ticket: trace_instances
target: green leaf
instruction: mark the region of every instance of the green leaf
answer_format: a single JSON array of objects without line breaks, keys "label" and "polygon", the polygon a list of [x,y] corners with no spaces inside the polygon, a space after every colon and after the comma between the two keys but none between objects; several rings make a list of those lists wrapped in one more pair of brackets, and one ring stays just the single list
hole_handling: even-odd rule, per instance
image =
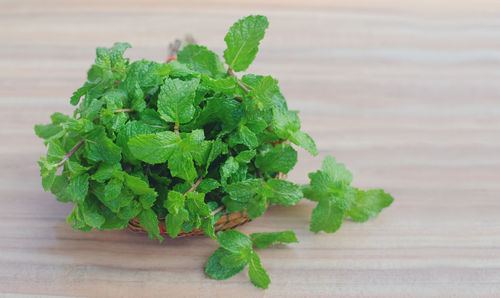
[{"label": "green leaf", "polygon": [[232,176],[231,175],[237,172],[239,168],[239,165],[234,158],[235,157],[230,156],[220,168],[221,184],[226,187],[228,179]]},{"label": "green leaf", "polygon": [[255,157],[256,153],[256,151],[254,150],[247,150],[239,153],[235,158],[239,163],[247,164],[248,163]]},{"label": "green leaf", "polygon": [[177,149],[180,142],[180,137],[173,132],[169,131],[159,132],[160,133],[139,135],[133,138],[128,141],[128,146],[134,157],[142,161],[152,164],[165,163]]},{"label": "green leaf", "polygon": [[340,182],[344,184],[348,185],[351,183],[352,179],[352,172],[348,171],[344,164],[338,163],[334,160],[336,159],[331,156],[326,156],[323,162],[322,167],[322,171],[326,173],[336,182]]},{"label": "green leaf", "polygon": [[143,180],[137,177],[126,174],[125,175],[125,181],[127,186],[134,194],[139,195],[146,195],[151,194],[155,195],[156,193],[157,192],[153,188],[149,187],[149,184]]},{"label": "green leaf", "polygon": [[221,186],[219,182],[217,180],[210,178],[206,178],[201,181],[196,190],[201,193],[207,193],[216,189],[220,187]]},{"label": "green leaf", "polygon": [[344,210],[335,205],[333,201],[328,199],[321,199],[315,209],[313,210],[311,219],[310,228],[311,231],[314,232],[324,231],[328,233],[333,233],[337,231],[340,227],[342,223],[344,216]]},{"label": "green leaf", "polygon": [[246,126],[245,125],[241,125],[238,129],[236,133],[236,134],[231,135],[229,141],[229,145],[233,147],[238,144],[242,144],[246,146],[250,149],[252,149],[258,146],[259,145],[258,140],[258,139],[255,133]]},{"label": "green leaf", "polygon": [[215,221],[213,216],[208,216],[210,217],[204,218],[201,221],[201,229],[204,230],[205,234],[206,235],[210,237],[214,240],[216,240],[215,231],[214,225]]},{"label": "green leaf", "polygon": [[263,195],[267,197],[272,204],[278,204],[286,206],[292,206],[299,202],[303,197],[303,195],[299,185],[297,185],[289,181],[278,179],[269,179],[264,185],[262,192]]},{"label": "green leaf", "polygon": [[40,168],[41,166],[40,172],[42,179],[42,186],[45,191],[48,191],[52,186],[54,182],[56,176],[57,166],[53,164],[51,164],[43,160],[39,162]]},{"label": "green leaf", "polygon": [[254,59],[258,51],[259,44],[263,37],[268,26],[268,22],[266,16],[257,15],[253,15],[242,19],[232,25],[224,39],[227,45],[227,48],[224,52],[224,58],[229,68],[235,71],[245,71]]},{"label": "green leaf", "polygon": [[279,144],[266,151],[264,151],[257,155],[255,162],[256,167],[260,169],[263,172],[281,172],[285,174],[289,172],[293,168],[297,162],[297,152],[290,145],[286,144]]},{"label": "green leaf", "polygon": [[195,79],[188,81],[184,81],[177,79],[171,79],[167,78],[161,88],[158,97],[158,111],[163,119],[166,121],[181,124],[186,123],[192,120],[195,112],[194,103],[195,92],[200,80]]},{"label": "green leaf", "polygon": [[102,183],[114,176],[112,174],[116,171],[120,171],[122,170],[121,165],[120,163],[110,164],[102,163],[104,164],[100,164],[97,170],[91,177],[93,179],[97,181],[98,182]]},{"label": "green leaf", "polygon": [[311,155],[316,156],[318,153],[314,140],[306,133],[299,131],[295,132],[292,132],[288,138],[290,141],[296,145],[301,147],[308,151]]},{"label": "green leaf", "polygon": [[217,54],[207,49],[206,47],[198,45],[191,44],[186,46],[179,52],[177,56],[177,60],[182,63],[189,65],[196,71],[210,76],[214,78],[220,78],[225,75],[225,71],[224,66]]},{"label": "green leaf", "polygon": [[52,193],[56,196],[56,200],[60,201],[61,202],[70,202],[71,198],[67,195],[66,190],[68,186],[69,182],[69,179],[65,176],[61,175],[57,175],[59,176],[56,176],[50,189]]},{"label": "green leaf", "polygon": [[105,189],[105,199],[106,201],[110,201],[116,199],[120,194],[122,190],[123,183],[124,182],[119,179],[113,178],[115,179],[112,179],[106,184]]},{"label": "green leaf", "polygon": [[68,196],[75,202],[80,203],[82,203],[87,195],[89,186],[89,176],[88,174],[85,174],[74,177],[71,178],[67,189],[66,191]]},{"label": "green leaf", "polygon": [[233,253],[239,253],[251,250],[252,248],[252,243],[248,237],[248,236],[236,230],[225,230],[227,231],[222,231],[217,234],[217,239],[221,247]]},{"label": "green leaf", "polygon": [[140,195],[139,197],[139,201],[144,209],[152,208],[154,204],[156,201],[157,194],[155,191],[155,193]]},{"label": "green leaf", "polygon": [[169,191],[168,194],[167,200],[165,201],[164,206],[168,211],[168,212],[174,214],[178,214],[183,208],[184,210],[185,197],[183,194],[176,191]]},{"label": "green leaf", "polygon": [[249,179],[244,181],[230,184],[226,186],[226,190],[232,200],[236,200],[242,202],[247,202],[250,198],[256,194],[257,190],[261,187],[262,183],[262,179]]},{"label": "green leaf", "polygon": [[161,120],[160,124],[148,124],[143,120],[141,121],[130,121],[125,124],[119,131],[116,139],[116,143],[122,148],[124,156],[124,160],[133,163],[138,163],[134,156],[129,148],[128,143],[130,139],[136,136],[145,134],[149,134],[163,130],[160,126],[166,124]]},{"label": "green leaf", "polygon": [[204,217],[212,215],[211,214],[211,210],[209,206],[204,202],[204,197],[206,196],[202,193],[192,192],[188,192],[186,196],[187,196],[185,203],[187,208],[190,212],[191,213],[196,215],[200,217]]},{"label": "green leaf", "polygon": [[252,220],[263,215],[267,208],[267,201],[266,197],[260,195],[256,195],[248,201],[247,212],[247,214]]},{"label": "green leaf", "polygon": [[258,82],[254,87],[248,94],[252,99],[254,103],[256,103],[258,109],[263,110],[264,108],[268,108],[272,106],[272,98],[275,94],[280,92],[277,85],[278,81],[270,76],[265,76],[260,78]]},{"label": "green leaf", "polygon": [[170,170],[172,176],[177,177],[183,179],[187,182],[191,183],[197,178],[197,174],[191,154],[178,150],[173,152],[173,154],[169,158],[168,167]]},{"label": "green leaf", "polygon": [[233,200],[228,196],[224,196],[221,200],[225,207],[225,211],[229,214],[238,212],[243,210],[248,206],[246,205],[251,203],[247,202],[242,202],[234,200]]},{"label": "green leaf", "polygon": [[89,200],[85,200],[81,206],[81,210],[84,220],[86,224],[92,227],[95,227],[100,229],[103,224],[105,223],[106,219],[104,216],[100,214],[98,201],[94,200],[91,203]]},{"label": "green leaf", "polygon": [[65,133],[64,129],[63,128],[60,124],[48,124],[46,125],[35,125],[35,132],[38,137],[48,140],[55,138],[62,137]]},{"label": "green leaf", "polygon": [[235,254],[221,247],[216,250],[209,258],[206,265],[205,272],[208,275],[213,279],[218,280],[224,280],[229,278],[235,275],[243,270],[246,266],[248,262],[242,262],[239,266],[229,267],[221,265],[221,260],[228,256],[234,255]]},{"label": "green leaf", "polygon": [[167,231],[172,238],[174,238],[178,235],[182,228],[183,222],[189,218],[187,211],[185,209],[181,209],[181,210],[182,211],[177,214],[170,214],[172,213],[167,214],[165,218]]},{"label": "green leaf", "polygon": [[295,231],[287,230],[286,231],[278,232],[256,233],[251,234],[250,236],[254,246],[258,248],[264,248],[269,246],[277,242],[284,243],[299,243],[294,232]]},{"label": "green leaf", "polygon": [[346,216],[350,217],[354,221],[361,222],[365,222],[370,218],[375,217],[385,208],[391,205],[394,199],[390,194],[386,193],[380,189],[374,189],[366,191],[357,190],[354,200],[353,206],[346,212]]},{"label": "green leaf", "polygon": [[207,99],[205,108],[201,112],[199,117],[197,120],[197,125],[200,127],[210,123],[215,123],[222,122],[222,128],[224,132],[229,132],[238,127],[238,124],[243,116],[243,111],[241,107],[241,103],[231,98],[221,97],[212,97]]},{"label": "green leaf", "polygon": [[230,268],[238,268],[242,266],[246,266],[248,263],[249,256],[249,252],[245,252],[243,253],[232,253],[221,258],[220,260],[220,264],[225,267]]},{"label": "green leaf", "polygon": [[121,148],[115,144],[114,144],[112,140],[105,136],[105,133],[103,127],[99,128],[89,134],[85,143],[87,152],[87,158],[95,162],[100,161],[111,164],[118,163],[121,159]]},{"label": "green leaf", "polygon": [[260,259],[257,253],[253,252],[252,253],[249,260],[249,269],[248,274],[252,283],[256,286],[263,289],[267,289],[271,281],[265,269],[262,267]]},{"label": "green leaf", "polygon": [[138,219],[140,224],[148,233],[149,238],[155,239],[159,239],[162,242],[163,238],[160,234],[160,230],[158,225],[159,223],[156,213],[151,209],[145,209],[138,215]]}]

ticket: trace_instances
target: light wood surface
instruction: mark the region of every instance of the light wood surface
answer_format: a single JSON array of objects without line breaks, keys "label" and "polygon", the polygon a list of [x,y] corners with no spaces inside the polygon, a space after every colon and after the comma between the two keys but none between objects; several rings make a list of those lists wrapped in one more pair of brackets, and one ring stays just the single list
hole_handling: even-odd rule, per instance
[{"label": "light wood surface", "polygon": [[[124,297],[226,296],[231,297],[260,296],[403,297],[500,297],[500,1],[482,1],[311,0],[181,1],[44,1],[0,0],[0,294]],[[260,250],[262,261],[272,278],[270,290],[262,291],[250,285],[246,271],[226,281],[213,281],[203,274],[204,263],[218,245],[208,238],[176,239],[160,244],[141,235],[123,231],[85,233],[73,231],[65,221],[71,206],[57,202],[50,193],[42,192],[37,161],[45,149],[33,132],[34,123],[46,123],[53,111],[72,112],[68,97],[82,84],[97,46],[109,46],[116,41],[129,41],[133,46],[128,57],[164,60],[169,41],[186,33],[193,33],[200,42],[219,53],[224,49],[223,37],[227,29],[237,18],[252,13],[263,13],[269,17],[270,26],[251,72],[276,76],[291,108],[300,110],[304,129],[315,137],[321,156],[313,159],[301,150],[300,161],[289,177],[294,182],[305,183],[309,172],[319,167],[323,156],[331,153],[355,173],[354,184],[362,188],[382,187],[394,195],[396,202],[377,218],[363,224],[348,222],[335,234],[312,234],[307,229],[313,204],[307,202],[288,208],[274,207],[263,217],[240,228],[244,232],[277,231],[291,228],[297,232],[301,243]]]}]

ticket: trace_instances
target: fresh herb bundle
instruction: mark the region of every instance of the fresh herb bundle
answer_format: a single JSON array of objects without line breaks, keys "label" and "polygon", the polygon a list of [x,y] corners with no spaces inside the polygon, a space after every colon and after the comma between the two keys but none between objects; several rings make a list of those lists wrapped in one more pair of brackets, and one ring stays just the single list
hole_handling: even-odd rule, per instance
[{"label": "fresh herb bundle", "polygon": [[52,191],[58,201],[74,203],[74,208],[68,218],[73,228],[81,231],[124,229],[132,218],[137,218],[150,237],[162,240],[158,219],[165,220],[168,234],[174,238],[182,231],[198,228],[221,244],[208,261],[205,272],[215,279],[226,279],[241,271],[248,265],[250,280],[258,287],[267,288],[270,280],[254,248],[263,248],[276,242],[298,242],[293,231],[251,234],[250,237],[235,230],[215,233],[214,224],[224,210],[230,214],[244,210],[252,220],[261,216],[271,203],[292,207],[304,197],[318,203],[312,214],[310,231],[332,233],[339,229],[344,218],[362,222],[376,215],[394,201],[391,196],[379,189],[363,191],[350,186],[353,174],[331,157],[325,158],[321,170],[310,174],[310,185],[301,186],[277,177],[290,171],[297,163],[297,152],[292,145],[300,146],[314,155],[319,154],[311,137],[300,130],[300,121],[296,111],[290,111],[275,78],[247,73],[239,78],[234,73],[245,71],[254,59],[268,24],[267,17],[256,15],[241,19],[232,26],[225,38],[227,48],[224,52],[225,67],[218,55],[203,46],[188,44],[178,54],[178,59],[165,63],[143,60],[132,62],[122,56],[130,44],[117,42],[112,48],[98,48],[95,62],[88,72],[88,81],[72,95],[70,103],[77,106],[72,117],[58,113],[51,115],[52,124],[35,126],[35,132],[48,146],[47,155],[40,162],[43,189]]}]

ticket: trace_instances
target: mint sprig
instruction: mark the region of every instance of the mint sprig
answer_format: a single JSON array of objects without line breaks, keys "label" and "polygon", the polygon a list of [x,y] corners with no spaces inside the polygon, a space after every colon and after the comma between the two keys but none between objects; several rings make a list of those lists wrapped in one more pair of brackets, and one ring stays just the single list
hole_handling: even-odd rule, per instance
[{"label": "mint sprig", "polygon": [[236,230],[230,230],[223,232],[218,232],[217,239],[221,247],[216,250],[211,256],[207,262],[205,272],[214,279],[227,279],[245,269],[248,264],[248,274],[251,281],[254,285],[260,288],[267,289],[271,281],[266,271],[262,266],[260,258],[253,247],[262,248],[266,247],[276,242],[289,243],[298,242],[294,232],[290,231],[251,234],[250,237]]},{"label": "mint sprig", "polygon": [[390,195],[379,189],[364,191],[351,186],[352,174],[331,157],[326,157],[321,170],[308,174],[312,182],[304,187],[278,178],[292,170],[296,166],[298,155],[295,146],[302,147],[315,157],[318,153],[315,143],[301,128],[298,112],[289,110],[276,77],[250,74],[236,75],[242,71],[246,71],[255,58],[268,25],[266,16],[252,15],[237,21],[225,36],[224,64],[217,54],[200,45],[189,45],[178,51],[178,59],[166,63],[144,60],[132,61],[124,56],[129,43],[116,43],[110,48],[97,47],[95,60],[87,74],[87,81],[74,93],[69,102],[76,107],[72,116],[54,113],[49,124],[35,126],[35,132],[48,147],[46,156],[39,161],[43,189],[53,193],[58,201],[73,204],[73,210],[67,219],[74,229],[82,231],[124,229],[134,217],[153,239],[164,240],[160,222],[165,220],[167,233],[173,238],[184,232],[201,229],[210,237],[217,240],[221,246],[210,258],[206,267],[207,274],[215,279],[226,279],[249,267],[248,273],[252,283],[261,288],[268,288],[270,280],[255,249],[275,244],[298,242],[293,231],[245,234],[232,230],[216,234],[214,225],[224,212],[233,213],[245,210],[251,220],[262,216],[270,205],[293,206],[305,197],[318,203],[312,214],[310,230],[314,232],[336,232],[346,217],[361,223],[376,216],[394,200]]}]

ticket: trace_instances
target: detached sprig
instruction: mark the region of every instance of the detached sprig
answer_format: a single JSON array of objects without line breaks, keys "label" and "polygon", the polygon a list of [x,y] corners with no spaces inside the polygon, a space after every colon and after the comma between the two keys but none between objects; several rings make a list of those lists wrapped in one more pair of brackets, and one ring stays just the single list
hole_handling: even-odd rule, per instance
[{"label": "detached sprig", "polygon": [[270,76],[237,73],[246,71],[255,58],[268,25],[267,17],[252,15],[238,21],[231,26],[225,38],[224,64],[217,54],[200,45],[177,43],[177,59],[162,63],[147,60],[131,61],[123,56],[129,43],[117,43],[111,48],[97,48],[95,61],[87,73],[87,81],[74,93],[69,102],[76,107],[72,117],[57,112],[52,115],[50,124],[35,126],[35,133],[48,144],[47,155],[39,160],[43,188],[52,192],[58,201],[74,204],[73,210],[67,219],[74,229],[83,231],[125,229],[131,220],[137,220],[150,237],[162,241],[165,233],[160,222],[165,220],[167,234],[173,239],[181,233],[199,229],[220,244],[206,265],[206,273],[214,279],[227,279],[248,267],[251,282],[259,288],[268,288],[270,280],[256,251],[276,242],[288,243],[297,242],[294,232],[253,233],[250,237],[234,230],[216,233],[214,225],[225,210],[227,214],[245,211],[252,220],[262,216],[270,205],[294,206],[304,198],[318,202],[312,213],[310,231],[332,233],[338,230],[345,218],[360,222],[376,216],[394,200],[381,189],[363,191],[351,186],[352,174],[332,157],[326,157],[321,170],[309,174],[310,184],[302,186],[279,178],[291,171],[297,163],[297,145],[316,157],[318,151],[312,138],[302,131],[297,111],[290,111],[276,79]]}]

